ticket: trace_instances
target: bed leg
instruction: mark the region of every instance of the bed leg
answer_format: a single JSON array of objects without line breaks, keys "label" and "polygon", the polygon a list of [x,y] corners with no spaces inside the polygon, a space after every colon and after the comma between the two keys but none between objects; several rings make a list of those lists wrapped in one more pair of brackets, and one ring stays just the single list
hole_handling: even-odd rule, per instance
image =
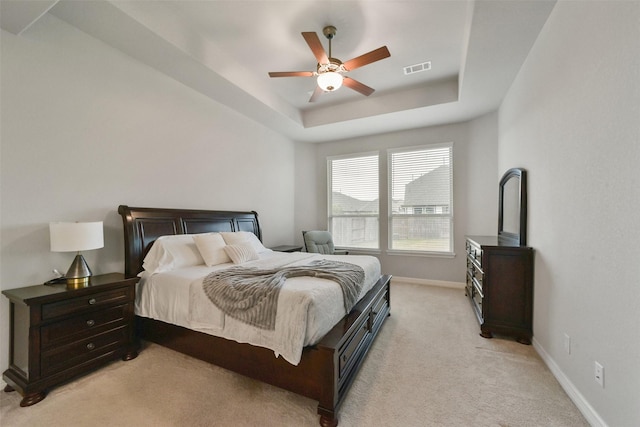
[{"label": "bed leg", "polygon": [[326,415],[320,415],[320,425],[323,427],[337,427],[338,425],[338,419],[334,417],[330,417]]}]

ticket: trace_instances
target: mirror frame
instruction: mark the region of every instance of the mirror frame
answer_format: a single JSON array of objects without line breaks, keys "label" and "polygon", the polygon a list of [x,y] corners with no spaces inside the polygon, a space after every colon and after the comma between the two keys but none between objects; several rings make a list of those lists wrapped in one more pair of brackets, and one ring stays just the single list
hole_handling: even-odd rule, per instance
[{"label": "mirror frame", "polygon": [[[527,174],[525,169],[521,168],[513,168],[506,171],[499,183],[499,190],[498,235],[499,239],[506,243],[515,244],[522,246],[526,246],[527,231]],[[504,230],[504,190],[506,183],[511,179],[517,179],[519,182],[519,198],[518,202],[519,214],[519,232],[515,233]]]}]

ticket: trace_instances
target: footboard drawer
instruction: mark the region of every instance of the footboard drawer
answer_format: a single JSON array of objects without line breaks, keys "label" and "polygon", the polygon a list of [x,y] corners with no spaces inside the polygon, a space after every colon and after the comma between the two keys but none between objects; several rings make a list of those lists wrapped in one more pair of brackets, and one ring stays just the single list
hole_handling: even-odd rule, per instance
[{"label": "footboard drawer", "polygon": [[388,314],[389,310],[389,302],[385,291],[380,297],[380,299],[375,305],[372,310],[371,317],[372,321],[372,325],[371,329],[376,330],[380,325]]},{"label": "footboard drawer", "polygon": [[357,358],[353,357],[366,340],[369,333],[368,319],[364,318],[359,325],[352,337],[339,351],[339,378],[341,379],[349,370]]},{"label": "footboard drawer", "polygon": [[349,334],[349,338],[338,350],[338,376],[339,384],[343,384],[346,379],[350,377],[355,369],[362,360],[374,338],[389,312],[389,289],[387,281],[387,285],[374,290],[366,308],[364,308],[354,323],[355,327]]}]

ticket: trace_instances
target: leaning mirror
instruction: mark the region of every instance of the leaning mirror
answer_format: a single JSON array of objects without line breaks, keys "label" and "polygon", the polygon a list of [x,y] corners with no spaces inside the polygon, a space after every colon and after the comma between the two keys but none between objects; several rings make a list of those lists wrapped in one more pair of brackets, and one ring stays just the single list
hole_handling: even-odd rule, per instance
[{"label": "leaning mirror", "polygon": [[503,242],[522,246],[526,246],[527,210],[527,195],[526,170],[519,168],[512,168],[505,173],[500,181],[499,190],[499,203],[498,236]]}]

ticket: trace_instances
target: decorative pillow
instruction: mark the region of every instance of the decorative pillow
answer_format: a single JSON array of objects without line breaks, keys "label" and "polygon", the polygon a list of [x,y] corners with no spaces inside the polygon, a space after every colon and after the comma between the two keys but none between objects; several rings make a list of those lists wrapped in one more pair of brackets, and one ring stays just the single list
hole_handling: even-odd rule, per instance
[{"label": "decorative pillow", "polygon": [[206,265],[210,267],[220,264],[231,262],[231,260],[223,248],[227,245],[220,233],[205,233],[203,234],[197,234],[193,235],[193,239]]},{"label": "decorative pillow", "polygon": [[262,243],[254,233],[250,232],[242,231],[237,232],[222,232],[220,233],[223,237],[227,245],[232,245],[244,243],[250,243],[254,248],[257,253],[269,251]]},{"label": "decorative pillow", "polygon": [[243,243],[241,244],[228,245],[224,247],[224,250],[231,259],[235,264],[240,264],[248,261],[260,259],[258,254],[250,243]]},{"label": "decorative pillow", "polygon": [[147,255],[144,257],[143,266],[144,270],[151,274],[169,271],[178,268],[205,264],[204,261],[194,242],[192,235],[172,235],[168,236],[162,236],[156,239]]}]

